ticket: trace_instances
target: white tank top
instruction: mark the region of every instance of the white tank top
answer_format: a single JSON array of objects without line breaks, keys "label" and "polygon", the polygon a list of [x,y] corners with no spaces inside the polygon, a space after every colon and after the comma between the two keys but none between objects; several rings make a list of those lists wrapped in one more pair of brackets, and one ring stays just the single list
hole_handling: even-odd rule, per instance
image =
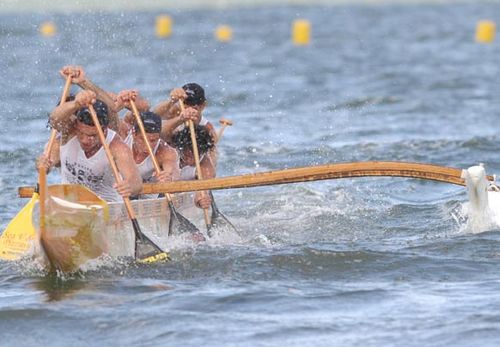
[{"label": "white tank top", "polygon": [[[79,143],[76,135],[65,144],[60,146],[61,175],[63,183],[78,184],[84,185],[106,201],[121,201],[121,197],[113,187],[115,183],[115,179],[104,149],[102,146],[93,156],[87,158]],[[106,142],[109,146],[116,134],[113,130],[107,129]]]},{"label": "white tank top", "polygon": [[[153,160],[149,154],[142,162],[136,165],[138,168],[143,182],[154,182],[155,180],[153,174],[155,171]],[[124,141],[132,150],[133,142],[133,133],[131,129]],[[158,141],[153,149],[153,154],[156,154],[160,144],[160,139]]]},{"label": "white tank top", "polygon": [[185,166],[180,169],[180,180],[186,181],[189,180],[195,180],[196,178],[196,167],[192,166]]},{"label": "white tank top", "polygon": [[[185,166],[181,168],[180,169],[180,180],[193,180],[197,179],[196,174],[196,167],[194,166]],[[200,157],[200,162],[202,161],[206,154],[205,154]]]}]

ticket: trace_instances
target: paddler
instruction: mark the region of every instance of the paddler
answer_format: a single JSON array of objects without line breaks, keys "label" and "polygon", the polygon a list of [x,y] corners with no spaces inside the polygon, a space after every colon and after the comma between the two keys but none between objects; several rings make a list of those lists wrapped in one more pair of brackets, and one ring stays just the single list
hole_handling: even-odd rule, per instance
[{"label": "paddler", "polygon": [[[142,181],[131,150],[109,126],[109,109],[103,101],[96,99],[96,94],[88,89],[78,93],[73,101],[70,101],[56,107],[50,115],[50,123],[61,134],[60,155],[61,174],[63,183],[80,184],[86,186],[106,201],[121,201],[122,197],[128,197],[139,194],[142,188]],[[123,179],[121,183],[116,183],[104,150],[98,136],[97,128],[93,122],[88,105],[93,105],[119,172]],[[47,170],[58,163],[42,156],[39,165],[43,165]]]},{"label": "paddler", "polygon": [[[198,83],[189,83],[179,88],[174,88],[170,93],[170,98],[162,102],[152,110],[159,115],[163,120],[162,136],[168,143],[173,144],[173,136],[178,132],[182,130],[186,127],[186,121],[192,120],[195,126],[198,125],[205,126],[208,131],[211,135],[213,139],[217,138],[216,132],[214,126],[203,116],[203,112],[207,106],[207,102],[204,89]],[[208,152],[215,165],[216,159],[216,148],[214,144]],[[181,109],[180,100],[182,100],[185,106],[184,110]]]},{"label": "paddler", "polygon": [[[185,128],[180,131],[175,133],[172,140],[174,147],[178,150],[180,158],[180,180],[193,180],[197,179],[195,163],[190,132],[188,128]],[[200,158],[200,166],[203,179],[215,178],[216,174],[216,170],[211,157],[209,154],[215,145],[215,139],[207,127],[198,124],[195,128],[196,139]],[[211,205],[211,199],[209,195],[206,191],[199,191],[195,193],[194,202],[196,206],[203,209],[208,209]]]},{"label": "paddler", "polygon": [[83,68],[84,67],[78,66],[69,65],[63,67],[59,72],[61,76],[65,79],[69,76],[73,77],[72,78],[72,83],[78,85],[83,89],[92,91],[96,94],[96,98],[104,102],[108,108],[109,128],[117,131],[119,124],[119,118],[117,113],[116,106],[114,100],[114,94],[104,90],[95,84],[88,78],[86,73]]},{"label": "paddler", "polygon": [[142,98],[136,90],[124,90],[119,93],[115,100],[116,106],[118,111],[125,107],[131,111],[131,107],[130,100],[134,101],[139,112],[148,140],[150,146],[160,167],[161,171],[159,175],[156,175],[154,165],[145,142],[143,136],[132,112],[129,112],[120,122],[119,133],[123,140],[132,150],[133,156],[141,175],[143,182],[157,182],[166,183],[179,178],[179,157],[177,151],[160,138],[160,133],[162,129],[162,121],[159,115],[149,111],[149,103]]}]

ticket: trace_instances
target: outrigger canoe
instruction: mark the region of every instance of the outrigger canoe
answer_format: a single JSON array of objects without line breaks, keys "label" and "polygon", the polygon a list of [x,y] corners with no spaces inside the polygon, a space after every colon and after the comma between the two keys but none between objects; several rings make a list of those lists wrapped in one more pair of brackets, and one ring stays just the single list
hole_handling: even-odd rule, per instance
[{"label": "outrigger canoe", "polygon": [[[50,264],[65,272],[75,271],[89,260],[105,254],[115,257],[132,257],[134,253],[134,231],[129,222],[126,210],[122,203],[106,203],[84,188],[79,186],[56,185],[49,187],[49,197],[46,234],[41,236],[35,229],[31,238],[33,249],[39,243],[45,251]],[[463,186],[467,185],[471,206],[477,209],[484,209],[493,193],[485,193],[490,183],[494,178],[486,175],[482,167],[473,167],[465,170],[429,164],[397,162],[357,162],[351,163],[330,164],[317,166],[282,170],[245,175],[194,181],[182,181],[160,184],[144,184],[143,194],[181,193],[205,190],[252,187],[341,178],[375,176],[410,177],[449,183]],[[169,250],[169,240],[168,229],[170,214],[165,199],[148,199],[132,201],[138,222],[146,235],[164,250]],[[19,240],[12,236],[18,229],[11,233],[9,227],[0,238],[0,258],[10,260],[29,253],[25,244],[20,244]],[[184,194],[176,194],[178,211],[191,220],[203,224],[203,212],[192,205],[192,196]],[[20,197],[28,197],[34,193],[32,189],[20,188]],[[32,224],[24,227],[36,229],[37,217],[35,212]],[[68,194],[65,190],[76,192],[74,195]],[[32,203],[37,204],[33,197],[28,206]],[[22,210],[18,216],[27,214]]]},{"label": "outrigger canoe", "polygon": [[[7,260],[14,260],[24,256],[42,256],[50,267],[63,272],[74,272],[87,262],[105,254],[111,257],[134,257],[136,241],[133,228],[123,202],[106,202],[84,187],[77,185],[60,185],[48,186],[48,191],[46,225],[45,231],[41,235],[38,223],[38,203],[35,202],[31,221],[33,230],[28,240],[16,238],[16,233],[10,233],[4,232],[0,244],[0,258]],[[173,238],[169,234],[170,212],[165,198],[152,198],[154,199],[133,200],[132,205],[136,214],[136,218],[144,234],[163,250],[169,249],[169,239]],[[203,222],[203,211],[193,206],[193,195],[189,193],[175,195],[174,203],[178,212],[193,221]]]}]

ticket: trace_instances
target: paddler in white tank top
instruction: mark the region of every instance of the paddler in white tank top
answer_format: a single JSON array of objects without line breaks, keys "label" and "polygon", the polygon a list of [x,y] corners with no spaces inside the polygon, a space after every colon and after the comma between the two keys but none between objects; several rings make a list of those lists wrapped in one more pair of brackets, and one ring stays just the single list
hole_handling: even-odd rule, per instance
[{"label": "paddler in white tank top", "polygon": [[[192,144],[189,129],[185,128],[179,132],[175,133],[173,139],[174,146],[179,151],[180,160],[181,180],[197,180],[194,156],[192,149]],[[211,158],[208,154],[214,145],[214,138],[206,127],[198,125],[199,126],[195,126],[195,131],[200,159],[200,164],[202,175],[204,179],[214,178],[216,175],[216,171]],[[209,194],[205,191],[195,192],[194,204],[198,207],[205,209],[210,207],[211,201]]]},{"label": "paddler in white tank top", "polygon": [[[87,77],[83,67],[79,66],[72,66],[68,65],[63,67],[59,72],[62,77],[66,80],[70,74],[72,78],[72,83],[77,85],[86,90],[90,90],[96,93],[96,98],[103,101],[108,106],[109,114],[108,112],[109,123],[108,127],[114,130],[118,130],[118,116],[116,112],[114,112],[114,101],[111,95],[96,85]],[[54,166],[59,165],[60,161],[59,154],[60,156],[60,143],[62,139],[62,135],[58,132],[58,136],[54,142],[52,148],[49,159],[42,155],[38,160],[37,167],[40,165],[44,166],[48,170]],[[71,94],[67,97],[66,102],[75,100],[75,96]],[[57,106],[59,106],[59,102]]]},{"label": "paddler in white tank top", "polygon": [[144,99],[139,96],[137,90],[124,90],[119,93],[116,98],[116,104],[119,109],[123,107],[131,110],[130,100],[134,100],[139,111],[149,144],[152,149],[161,171],[159,175],[156,175],[154,165],[139,127],[135,121],[135,118],[131,112],[126,115],[120,123],[119,132],[125,143],[132,149],[134,160],[140,172],[143,182],[157,182],[166,183],[179,178],[179,157],[177,151],[160,138],[161,127],[162,125],[161,118],[156,114],[147,110],[149,105]]},{"label": "paddler in white tank top", "polygon": [[[217,136],[214,126],[203,116],[203,112],[207,106],[207,102],[204,89],[198,83],[188,83],[180,88],[176,88],[171,91],[169,99],[159,104],[152,110],[161,117],[163,121],[162,138],[173,146],[173,135],[185,128],[185,124],[187,120],[192,120],[195,125],[205,126],[215,140]],[[209,150],[208,154],[212,159],[213,164],[216,165],[216,148],[215,145]],[[185,106],[185,110],[181,111],[179,100],[183,100]]]},{"label": "paddler in white tank top", "polygon": [[132,150],[134,156],[134,160],[141,174],[143,182],[157,182],[164,183],[179,179],[179,156],[176,150],[168,145],[164,140],[160,139],[161,126],[162,126],[161,118],[153,112],[148,111],[149,107],[149,103],[140,97],[137,90],[123,90],[116,96],[116,104],[118,108],[125,107],[130,110],[130,100],[134,100],[140,115],[149,144],[160,167],[160,174],[156,175],[153,161],[150,156],[143,136],[133,114],[129,112],[120,123],[119,132],[124,141]]},{"label": "paddler in white tank top", "polygon": [[[61,133],[60,156],[61,175],[64,183],[81,184],[89,188],[106,201],[119,201],[123,198],[138,194],[142,188],[142,181],[134,161],[131,149],[126,145],[114,131],[108,128],[109,119],[108,114],[108,107],[101,101],[96,99],[96,94],[89,90],[78,92],[74,101],[67,102],[57,107],[50,116],[51,125]],[[93,122],[88,107],[91,103],[94,107],[119,172],[123,180],[118,185],[115,181],[114,176],[98,136],[97,130]],[[52,161],[49,165],[57,165]]]}]

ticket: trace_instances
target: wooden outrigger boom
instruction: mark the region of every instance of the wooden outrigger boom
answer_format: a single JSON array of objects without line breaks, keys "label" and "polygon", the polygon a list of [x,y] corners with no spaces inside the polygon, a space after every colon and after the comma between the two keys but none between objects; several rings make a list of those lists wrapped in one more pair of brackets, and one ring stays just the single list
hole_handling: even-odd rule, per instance
[{"label": "wooden outrigger boom", "polygon": [[[243,188],[323,180],[344,178],[381,176],[415,178],[435,181],[465,186],[465,180],[461,177],[462,169],[447,167],[431,164],[404,162],[380,161],[370,161],[366,162],[358,162],[329,164],[299,168],[295,168],[259,173],[194,181],[180,181],[158,184],[144,184],[143,194],[164,193],[174,193],[194,191]],[[31,197],[33,193],[33,187],[20,187],[18,192],[20,197]],[[493,176],[487,176],[488,180],[493,181]]]}]

